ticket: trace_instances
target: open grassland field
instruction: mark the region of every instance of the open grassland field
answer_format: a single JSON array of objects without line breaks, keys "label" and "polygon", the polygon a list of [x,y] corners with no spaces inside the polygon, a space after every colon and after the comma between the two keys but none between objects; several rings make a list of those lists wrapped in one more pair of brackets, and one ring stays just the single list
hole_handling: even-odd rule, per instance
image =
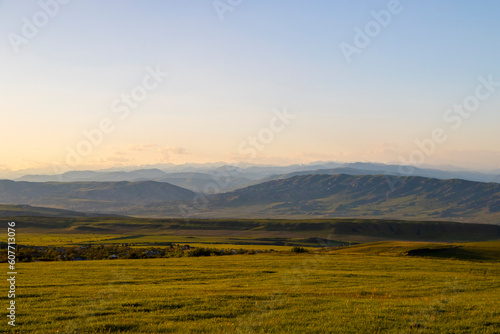
[{"label": "open grassland field", "polygon": [[[10,333],[459,333],[500,333],[500,241],[487,241],[500,238],[500,226],[446,222],[340,219],[304,220],[267,220],[218,219],[210,220],[152,219],[121,217],[2,217],[3,222],[16,220],[16,240],[21,250],[34,246],[84,248],[79,246],[132,249],[168,248],[171,243],[216,249],[241,248],[249,250],[273,249],[278,252],[240,255],[190,257],[190,250],[181,251],[180,257],[131,259],[72,261],[26,262],[16,263],[16,326]],[[292,245],[307,248],[306,253],[292,253]],[[8,303],[6,295],[0,299]]]},{"label": "open grassland field", "polygon": [[469,242],[484,241],[500,238],[500,225],[475,224],[435,221],[412,221],[357,219],[317,219],[295,220],[261,219],[153,219],[121,217],[12,217],[0,219],[0,223],[5,224],[9,221],[15,221],[18,231],[17,242],[22,245],[48,246],[82,244],[125,244],[141,246],[159,246],[170,243],[183,244],[210,244],[214,247],[228,247],[236,245],[277,246],[294,246],[315,247],[328,245],[339,245],[391,240],[441,242]]},{"label": "open grassland field", "polygon": [[[226,248],[264,249],[289,250],[291,245],[298,245],[309,244],[311,247],[320,245],[316,241],[310,240],[308,242],[301,239],[296,240],[287,238],[263,240],[257,240],[253,238],[236,238],[226,237],[196,236],[172,234],[154,234],[150,231],[146,234],[119,235],[103,234],[67,233],[59,233],[55,232],[45,233],[41,231],[35,232],[32,229],[31,232],[22,232],[19,236],[18,243],[22,245],[31,246],[61,246],[84,245],[90,244],[97,245],[101,244],[110,245],[116,245],[127,244],[138,247],[145,247],[150,246],[161,247],[165,247],[170,244],[187,244],[193,247]],[[287,246],[282,245],[286,242]]]},{"label": "open grassland field", "polygon": [[[279,253],[218,257],[99,261],[18,263],[17,324],[13,333],[283,333],[500,333],[500,269],[498,262],[387,255],[381,256],[383,244],[375,243],[348,254],[338,253],[349,248],[296,254]],[[385,245],[387,253],[400,254],[412,249],[431,248],[432,244],[416,244],[390,243]],[[467,245],[470,249],[498,251],[498,243]]]},{"label": "open grassland field", "polygon": [[98,243],[102,241],[120,237],[119,235],[101,234],[68,233],[61,233],[53,232],[55,233],[41,231],[35,232],[25,232],[20,229],[21,233],[18,234],[17,242],[22,245],[31,246],[68,246],[78,244]]}]

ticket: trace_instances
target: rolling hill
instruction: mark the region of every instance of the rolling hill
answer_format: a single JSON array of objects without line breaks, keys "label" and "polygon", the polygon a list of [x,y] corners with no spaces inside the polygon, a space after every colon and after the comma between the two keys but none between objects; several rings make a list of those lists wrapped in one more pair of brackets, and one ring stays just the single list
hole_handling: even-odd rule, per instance
[{"label": "rolling hill", "polygon": [[176,200],[190,200],[195,195],[192,191],[166,183],[149,181],[137,182],[78,182],[66,183],[48,182],[44,183],[24,182],[17,182],[6,180],[0,180],[0,203],[7,204],[24,204],[50,207],[68,210],[91,212],[103,212],[118,213],[126,208],[131,206],[144,205],[157,202],[166,202]]},{"label": "rolling hill", "polygon": [[159,219],[128,217],[22,217],[1,217],[0,224],[14,219],[18,227],[23,229],[25,236],[29,233],[60,234],[100,233],[112,236],[110,240],[128,243],[159,242],[197,242],[247,244],[299,245],[320,246],[339,246],[345,243],[361,243],[381,241],[462,242],[500,240],[500,225],[462,223],[443,221],[413,221],[374,219],[352,219],[346,218],[320,219],[199,219],[163,218]]},{"label": "rolling hill", "polygon": [[328,218],[338,217],[419,220],[448,220],[467,222],[500,224],[500,184],[475,182],[458,179],[447,180],[419,177],[401,177],[382,175],[300,175],[285,179],[277,179],[222,194],[202,195],[168,183],[151,181],[129,182],[72,182],[60,183],[54,182],[40,183],[0,181],[0,204],[25,204],[92,213],[97,212],[133,216],[156,217],[239,218]]},{"label": "rolling hill", "polygon": [[391,241],[367,243],[350,246],[332,250],[330,253],[335,254],[360,254],[367,255],[414,256],[436,258],[443,258],[463,260],[490,261],[500,262],[500,241],[496,241],[461,243],[446,243],[406,242],[399,242]]},{"label": "rolling hill", "polygon": [[63,217],[67,218],[76,217],[80,217],[111,216],[118,217],[118,215],[95,214],[66,210],[26,205],[12,205],[0,204],[0,217]]},{"label": "rolling hill", "polygon": [[500,223],[500,184],[474,182],[457,179],[443,180],[419,177],[389,177],[382,175],[366,175],[356,176],[341,174],[339,175],[304,175],[270,181],[231,192],[211,196],[207,208],[200,213],[208,216],[227,217],[376,217],[404,219],[443,219],[464,221]]}]

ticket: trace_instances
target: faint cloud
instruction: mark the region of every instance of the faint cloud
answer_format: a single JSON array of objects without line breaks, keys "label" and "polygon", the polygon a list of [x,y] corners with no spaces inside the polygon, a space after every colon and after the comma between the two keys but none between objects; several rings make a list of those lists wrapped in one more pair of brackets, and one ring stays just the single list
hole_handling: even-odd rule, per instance
[{"label": "faint cloud", "polygon": [[130,159],[123,157],[109,157],[108,156],[107,161],[112,162],[118,162],[123,163],[130,162]]},{"label": "faint cloud", "polygon": [[187,150],[185,148],[179,147],[175,147],[173,148],[169,148],[166,150],[174,154],[178,154],[180,155],[187,154]]},{"label": "faint cloud", "polygon": [[129,150],[134,151],[140,152],[145,151],[153,150],[158,148],[158,145],[156,144],[142,144],[140,145],[132,145],[128,147]]},{"label": "faint cloud", "polygon": [[399,149],[399,145],[397,143],[391,142],[383,142],[381,145],[381,147],[388,149],[398,150]]},{"label": "faint cloud", "polygon": [[114,152],[114,155],[119,156],[126,156],[127,154],[126,152],[118,151]]},{"label": "faint cloud", "polygon": [[163,159],[168,161],[172,160],[173,156],[180,155],[184,155],[189,154],[185,148],[181,147],[167,147],[161,150],[161,154]]}]

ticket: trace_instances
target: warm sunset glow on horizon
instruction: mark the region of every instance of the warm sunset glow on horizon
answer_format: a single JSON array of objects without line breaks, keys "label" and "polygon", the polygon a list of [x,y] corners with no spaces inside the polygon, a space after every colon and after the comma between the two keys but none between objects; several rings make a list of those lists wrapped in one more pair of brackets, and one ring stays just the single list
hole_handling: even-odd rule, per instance
[{"label": "warm sunset glow on horizon", "polygon": [[47,11],[36,1],[0,1],[0,99],[2,143],[0,147],[0,178],[13,172],[54,173],[59,171],[170,164],[224,162],[287,165],[319,161],[372,162],[421,165],[448,165],[479,170],[500,169],[499,131],[500,117],[500,44],[498,40],[500,3],[486,1],[481,4],[451,1],[399,1],[396,7],[387,1],[358,2],[344,1],[310,3],[298,1],[284,3],[247,1],[220,16],[209,1],[176,1],[143,3],[135,1],[70,1],[47,15],[48,22],[37,22],[36,13]]}]

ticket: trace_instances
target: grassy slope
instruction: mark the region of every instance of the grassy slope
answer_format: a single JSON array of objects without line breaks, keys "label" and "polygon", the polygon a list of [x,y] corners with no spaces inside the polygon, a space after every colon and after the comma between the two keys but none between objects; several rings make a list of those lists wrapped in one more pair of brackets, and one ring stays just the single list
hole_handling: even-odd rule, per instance
[{"label": "grassy slope", "polygon": [[229,193],[212,196],[207,209],[195,214],[211,217],[274,217],[278,218],[337,217],[373,217],[399,219],[444,219],[475,222],[486,221],[493,223],[500,223],[500,185],[496,183],[484,183],[461,180],[442,180],[418,177],[387,177],[383,175],[368,175],[354,176],[342,175],[307,175],[272,181],[241,189]]},{"label": "grassy slope", "polygon": [[23,263],[18,265],[18,280],[23,283],[17,299],[18,324],[15,333],[167,333],[432,333],[499,333],[500,287],[498,281],[500,270],[496,263],[488,263],[407,257],[349,255],[319,253],[296,255],[264,255],[140,260],[37,263]]},{"label": "grassy slope", "polygon": [[366,243],[338,249],[331,251],[332,254],[360,254],[367,255],[416,256],[438,258],[447,258],[465,260],[500,261],[500,240],[496,241],[469,243],[461,243],[457,244],[443,243],[409,242],[386,242]]},{"label": "grassy slope", "polygon": [[133,205],[143,205],[156,202],[164,202],[178,200],[191,200],[196,193],[186,189],[166,183],[150,181],[130,182],[26,182],[16,182],[8,180],[0,180],[0,202],[11,204],[27,204],[52,207],[60,209],[69,209],[79,211],[94,212],[114,210],[115,213]]},{"label": "grassy slope", "polygon": [[500,239],[500,226],[494,225],[445,222],[430,222],[348,219],[288,220],[277,220],[255,219],[250,220],[222,219],[205,220],[201,219],[194,219],[187,221],[180,219],[155,219],[112,217],[56,218],[45,217],[14,217],[0,219],[0,223],[12,220],[16,220],[19,231],[18,237],[21,243],[24,236],[44,234],[45,235],[61,235],[104,234],[112,236],[132,239],[141,236],[144,240],[151,238],[157,242],[186,242],[186,237],[197,238],[191,242],[201,243],[222,242],[233,244],[237,243],[272,244],[279,245],[297,243],[312,246],[319,243],[315,238],[335,240],[346,242],[367,242],[390,240],[447,242],[467,242]]},{"label": "grassy slope", "polygon": [[57,217],[81,217],[88,216],[88,214],[73,211],[57,209],[43,207],[39,207],[26,205],[16,205],[0,204],[0,217],[6,217],[29,216]]},{"label": "grassy slope", "polygon": [[94,213],[100,212],[149,217],[182,217],[187,214],[191,217],[205,218],[209,217],[240,218],[309,218],[354,217],[391,219],[448,220],[475,222],[486,222],[500,224],[500,184],[467,181],[458,179],[446,180],[418,177],[389,177],[385,175],[304,175],[270,181],[231,192],[204,197],[195,196],[194,192],[166,183],[149,181],[139,182],[77,182],[59,183],[55,182],[35,183],[0,180],[0,203],[25,203]]}]

